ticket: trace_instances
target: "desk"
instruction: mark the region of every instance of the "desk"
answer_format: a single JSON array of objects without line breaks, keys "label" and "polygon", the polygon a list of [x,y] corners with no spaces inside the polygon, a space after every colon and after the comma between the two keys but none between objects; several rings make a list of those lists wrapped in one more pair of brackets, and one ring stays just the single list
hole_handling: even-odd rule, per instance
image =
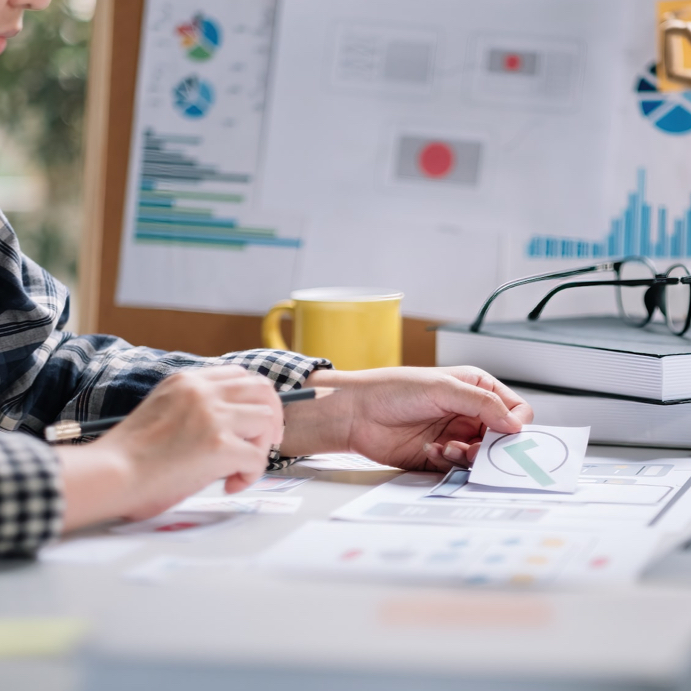
[{"label": "desk", "polygon": [[[396,691],[463,689],[632,689],[679,688],[691,678],[691,590],[664,581],[664,570],[637,587],[604,592],[504,592],[298,580],[241,569],[197,576],[184,572],[159,585],[134,584],[123,579],[122,572],[158,554],[197,556],[254,554],[295,529],[307,519],[324,519],[332,510],[391,477],[393,472],[326,472],[294,467],[280,473],[315,477],[290,494],[304,497],[304,504],[296,515],[251,515],[242,523],[211,531],[196,542],[154,542],[108,566],[8,563],[0,569],[0,616],[79,616],[88,620],[93,630],[85,647],[69,659],[0,663],[1,689],[57,689],[66,691],[179,690],[212,691],[232,689],[332,690],[373,689]],[[596,447],[590,453],[643,460],[688,454],[669,451]]]}]

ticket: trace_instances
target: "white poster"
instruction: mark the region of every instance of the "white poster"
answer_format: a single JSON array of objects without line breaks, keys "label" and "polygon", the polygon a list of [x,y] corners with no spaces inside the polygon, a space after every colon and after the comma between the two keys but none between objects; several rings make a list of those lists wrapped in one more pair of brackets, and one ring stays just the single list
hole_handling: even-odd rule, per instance
[{"label": "white poster", "polygon": [[[639,252],[666,262],[691,255],[691,93],[663,94],[657,91],[655,0],[456,0],[249,0],[192,2],[188,0],[149,0],[142,54],[128,203],[118,299],[125,304],[261,313],[292,289],[330,285],[372,285],[403,290],[405,314],[459,321],[471,319],[488,293],[504,280]],[[613,289],[566,290],[548,306],[549,314],[615,310]],[[547,288],[539,284],[506,293],[492,308],[489,318],[524,317]],[[153,164],[162,155],[164,164],[188,176],[170,181]]]},{"label": "white poster", "polygon": [[302,240],[302,223],[298,214],[279,214],[259,207],[256,200],[261,172],[260,155],[276,0],[205,0],[151,0],[146,4],[130,162],[129,182],[117,299],[120,304],[231,312],[260,312],[289,293]]}]

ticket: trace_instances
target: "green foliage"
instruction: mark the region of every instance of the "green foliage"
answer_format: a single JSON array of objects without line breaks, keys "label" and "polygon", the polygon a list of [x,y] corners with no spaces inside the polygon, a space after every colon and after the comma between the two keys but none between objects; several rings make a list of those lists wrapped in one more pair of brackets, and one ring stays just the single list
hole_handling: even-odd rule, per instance
[{"label": "green foliage", "polygon": [[79,18],[72,12],[68,0],[55,0],[46,11],[25,13],[25,31],[12,41],[0,59],[0,128],[9,133],[14,141],[26,151],[35,168],[44,174],[48,183],[48,197],[46,208],[37,213],[15,214],[12,219],[25,251],[51,271],[68,279],[75,276],[81,187],[83,129],[90,23]]}]

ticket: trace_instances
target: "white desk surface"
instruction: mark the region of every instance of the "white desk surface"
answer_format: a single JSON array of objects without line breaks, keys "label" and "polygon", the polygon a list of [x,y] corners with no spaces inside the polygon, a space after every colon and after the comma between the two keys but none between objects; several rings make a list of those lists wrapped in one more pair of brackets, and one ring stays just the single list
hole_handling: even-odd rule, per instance
[{"label": "white desk surface", "polygon": [[[675,561],[672,569],[659,569],[637,587],[594,592],[487,591],[297,579],[239,568],[228,571],[183,571],[157,586],[133,583],[123,579],[123,572],[159,554],[240,557],[256,554],[309,519],[324,519],[334,509],[393,476],[392,472],[324,472],[294,466],[278,474],[315,477],[287,495],[305,497],[301,509],[295,515],[250,515],[241,523],[213,530],[194,542],[153,541],[109,565],[12,562],[0,565],[0,616],[77,616],[88,620],[91,632],[84,647],[74,657],[49,661],[0,662],[0,689],[119,690],[124,689],[216,691],[222,689],[380,689],[401,691],[446,689],[679,688],[691,678],[691,559]],[[591,447],[590,454],[641,460],[689,455],[682,451]]]}]

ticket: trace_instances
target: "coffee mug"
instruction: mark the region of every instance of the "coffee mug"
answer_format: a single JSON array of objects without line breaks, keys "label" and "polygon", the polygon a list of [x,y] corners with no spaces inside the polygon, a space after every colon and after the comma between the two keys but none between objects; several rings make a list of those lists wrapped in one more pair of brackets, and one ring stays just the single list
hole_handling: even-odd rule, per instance
[{"label": "coffee mug", "polygon": [[[398,291],[366,288],[332,287],[298,290],[291,293],[290,299],[275,304],[264,318],[262,326],[262,337],[265,347],[283,350],[293,350],[308,356],[328,358],[338,369],[349,370],[366,369],[401,365],[402,325],[400,304],[403,294]],[[293,343],[291,348],[286,344],[281,333],[281,319],[285,314],[293,319]]]}]

